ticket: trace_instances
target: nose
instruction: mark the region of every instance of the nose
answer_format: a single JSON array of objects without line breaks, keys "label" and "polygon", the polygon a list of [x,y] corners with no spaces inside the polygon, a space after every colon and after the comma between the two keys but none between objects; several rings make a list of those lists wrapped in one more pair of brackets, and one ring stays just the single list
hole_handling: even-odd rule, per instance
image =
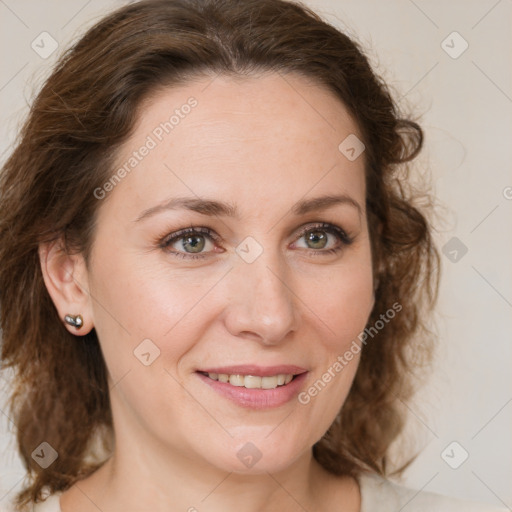
[{"label": "nose", "polygon": [[297,329],[298,314],[297,307],[297,298],[294,293],[289,271],[284,264],[279,264],[278,259],[264,251],[255,262],[249,263],[239,260],[230,273],[229,286],[229,302],[225,320],[228,331],[234,336],[255,340],[266,345],[275,345],[280,343],[293,331]]}]

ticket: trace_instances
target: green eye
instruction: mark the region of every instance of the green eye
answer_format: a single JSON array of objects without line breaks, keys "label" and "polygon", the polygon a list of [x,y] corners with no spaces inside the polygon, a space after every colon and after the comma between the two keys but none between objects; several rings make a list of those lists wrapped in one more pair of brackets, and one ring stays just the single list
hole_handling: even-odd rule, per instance
[{"label": "green eye", "polygon": [[193,236],[188,236],[182,239],[182,245],[185,250],[188,246],[193,253],[200,253],[204,249],[205,245],[204,235],[195,235]]},{"label": "green eye", "polygon": [[[184,229],[172,234],[164,239],[160,244],[161,248],[176,256],[184,258],[190,258],[195,259],[207,257],[208,251],[202,252],[205,248],[207,244],[207,239],[213,240],[217,240],[217,238],[209,228],[192,228]],[[181,250],[169,250],[170,247],[174,245],[181,240]]]},{"label": "green eye", "polygon": [[328,238],[324,232],[320,231],[311,231],[306,235],[308,243],[314,244],[311,248],[316,249],[322,249],[326,246],[328,242]]},{"label": "green eye", "polygon": [[[354,240],[348,236],[344,230],[337,226],[326,223],[322,223],[313,227],[309,226],[302,230],[298,239],[306,239],[306,249],[310,249],[314,256],[332,254],[338,252],[345,246],[350,245]],[[329,242],[329,234],[334,236],[338,241],[338,246],[329,249],[325,249]]]},{"label": "green eye", "polygon": [[[221,239],[211,229],[204,227],[198,228],[191,227],[177,231],[169,235],[159,242],[159,246],[167,252],[175,256],[187,259],[196,259],[208,257],[213,250],[214,242],[220,242]],[[353,241],[341,227],[327,223],[320,223],[314,226],[309,225],[302,229],[296,240],[305,239],[306,247],[298,247],[308,250],[310,254],[315,256],[332,254],[342,250],[344,246],[350,245]],[[332,236],[338,241],[337,246],[326,249]],[[212,244],[212,248],[208,250],[208,241]]]}]

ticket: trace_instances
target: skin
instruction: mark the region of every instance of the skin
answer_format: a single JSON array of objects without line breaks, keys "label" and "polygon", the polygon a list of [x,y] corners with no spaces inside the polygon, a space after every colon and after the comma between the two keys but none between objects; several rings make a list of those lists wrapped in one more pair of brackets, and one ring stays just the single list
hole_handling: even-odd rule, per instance
[{"label": "skin", "polygon": [[[200,367],[250,363],[259,365],[294,364],[308,369],[303,391],[313,384],[350,346],[364,328],[374,303],[371,251],[365,207],[364,155],[351,162],[337,149],[342,140],[359,130],[341,102],[332,93],[300,76],[269,74],[242,78],[203,77],[183,86],[158,90],[144,104],[135,130],[117,156],[120,167],[154,130],[193,95],[199,104],[101,201],[91,258],[87,267],[81,255],[67,255],[56,243],[39,247],[45,283],[62,319],[67,313],[82,314],[85,323],[80,331],[69,325],[69,331],[80,336],[96,328],[107,365],[116,444],[112,457],[93,475],[78,482],[61,496],[61,512],[169,510],[230,511],[360,510],[360,491],[355,479],[330,475],[312,458],[312,447],[327,431],[346,398],[359,361],[359,353],[305,406],[295,398],[281,406],[264,410],[246,409],[217,394],[195,374]],[[136,222],[142,212],[179,195],[227,201],[238,207],[241,217],[209,216],[181,209],[163,211]],[[210,228],[220,239],[201,238],[203,260],[174,257],[172,251],[190,255],[191,247],[177,240],[165,250],[157,241],[189,226]],[[334,193],[350,196],[361,208],[346,203],[296,216],[290,210],[297,201]],[[300,234],[302,228],[323,222],[341,227],[354,241],[347,246],[332,233],[321,230],[326,248]],[[264,251],[253,263],[246,263],[235,250],[248,235],[254,238]],[[161,355],[146,367],[133,354],[143,339],[151,339]],[[238,459],[237,452],[249,441],[261,452],[261,459],[249,469]],[[334,254],[319,254],[335,246],[342,249]]]}]

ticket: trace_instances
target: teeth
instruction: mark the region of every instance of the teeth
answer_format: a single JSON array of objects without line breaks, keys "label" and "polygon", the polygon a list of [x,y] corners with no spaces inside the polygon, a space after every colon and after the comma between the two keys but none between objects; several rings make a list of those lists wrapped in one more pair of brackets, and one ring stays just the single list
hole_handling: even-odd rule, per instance
[{"label": "teeth", "polygon": [[212,373],[208,373],[209,378],[225,383],[228,383],[234,386],[240,387],[244,387],[248,389],[275,389],[276,387],[288,384],[293,378],[293,374],[281,374],[273,376],[267,376],[263,377],[248,375],[247,376],[234,374],[232,375]]},{"label": "teeth", "polygon": [[[262,378],[257,376],[254,376],[248,375],[240,378],[243,379],[243,384],[246,388],[253,389],[257,389],[262,387]],[[231,381],[231,376],[230,378],[230,383]]]},{"label": "teeth", "polygon": [[261,388],[264,389],[275,389],[278,385],[278,377],[276,376],[267,376],[261,378]]},{"label": "teeth", "polygon": [[229,378],[229,383],[234,386],[240,387],[244,386],[244,376],[240,375],[230,375]]}]

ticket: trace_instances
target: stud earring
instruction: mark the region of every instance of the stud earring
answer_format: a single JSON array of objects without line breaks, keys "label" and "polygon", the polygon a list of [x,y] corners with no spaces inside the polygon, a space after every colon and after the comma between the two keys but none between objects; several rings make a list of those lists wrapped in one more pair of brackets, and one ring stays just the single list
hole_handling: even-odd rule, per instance
[{"label": "stud earring", "polygon": [[64,319],[65,322],[70,325],[76,328],[76,329],[80,329],[83,325],[83,317],[80,315],[72,316],[74,315],[66,315]]}]

